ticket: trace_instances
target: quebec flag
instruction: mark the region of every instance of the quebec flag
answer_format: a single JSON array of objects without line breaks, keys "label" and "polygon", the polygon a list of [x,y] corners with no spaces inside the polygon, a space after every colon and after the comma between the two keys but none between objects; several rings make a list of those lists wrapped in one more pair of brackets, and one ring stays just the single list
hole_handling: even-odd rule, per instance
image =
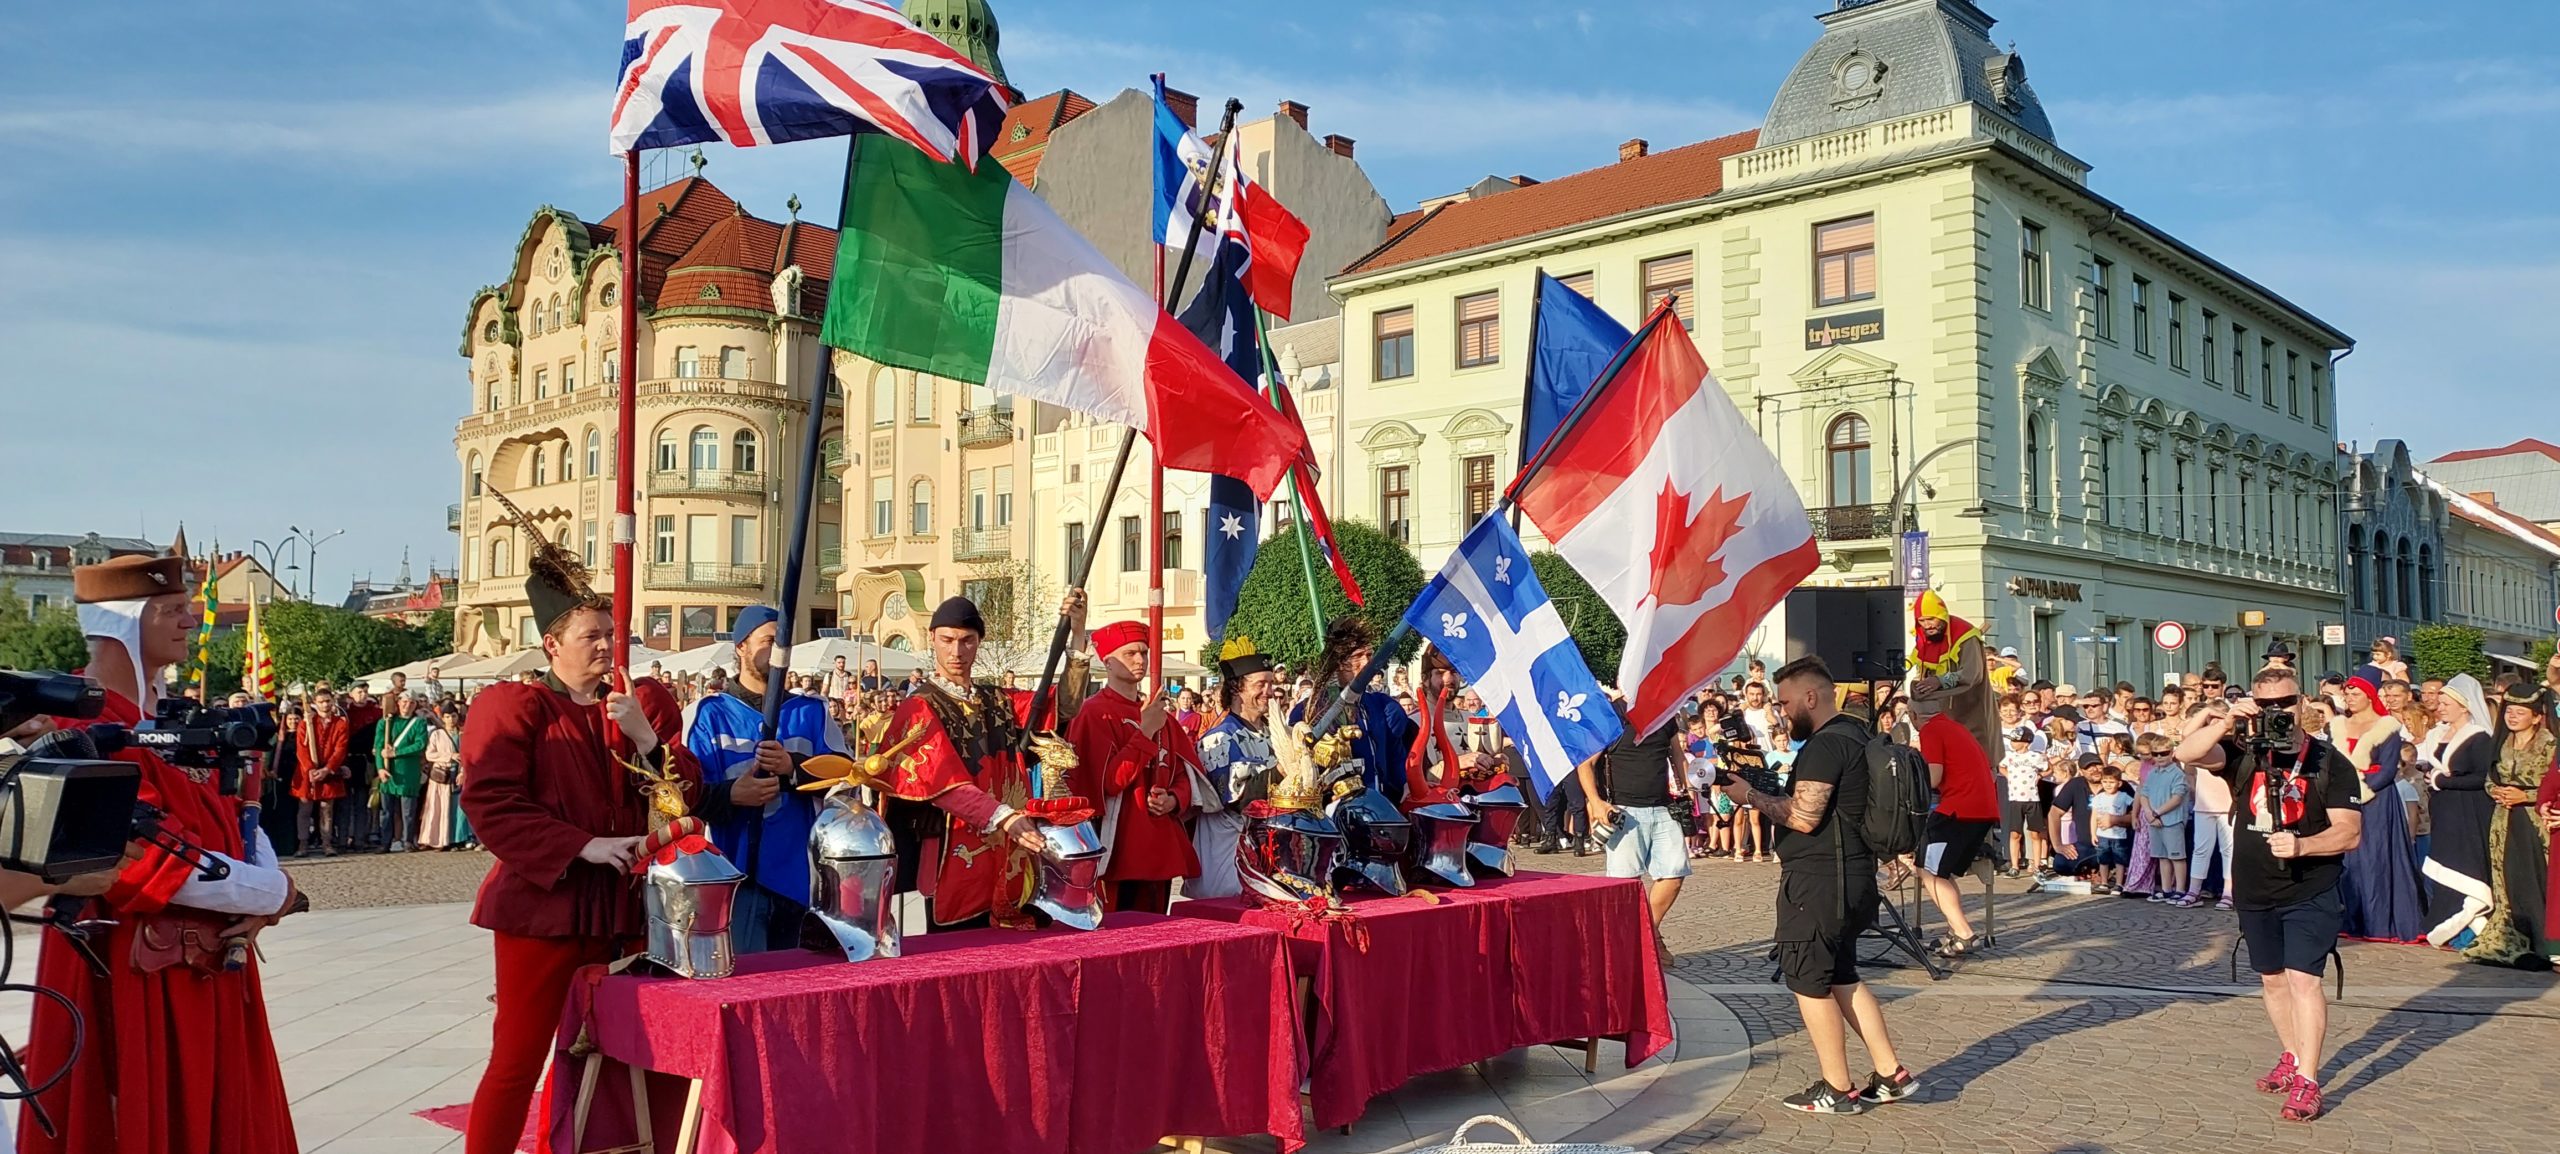
[{"label": "quebec flag", "polygon": [[1448,658],[1523,753],[1541,800],[1581,763],[1605,750],[1625,729],[1533,571],[1525,549],[1503,515],[1483,516],[1416,600],[1404,622]]}]

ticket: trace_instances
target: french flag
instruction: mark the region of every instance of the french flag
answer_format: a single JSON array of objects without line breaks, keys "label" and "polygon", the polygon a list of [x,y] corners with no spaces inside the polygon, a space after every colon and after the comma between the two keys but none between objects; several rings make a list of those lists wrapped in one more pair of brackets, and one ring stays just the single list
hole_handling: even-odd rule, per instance
[{"label": "french flag", "polygon": [[1666,301],[1641,329],[1616,373],[1593,385],[1581,408],[1548,442],[1515,494],[1519,507],[1624,621],[1629,631],[1617,683],[1629,693],[1629,715],[1636,733],[1650,733],[1675,716],[1683,700],[1718,674],[1738,653],[1762,618],[1819,565],[1820,556],[1803,503],[1777,461],[1716,381]]}]

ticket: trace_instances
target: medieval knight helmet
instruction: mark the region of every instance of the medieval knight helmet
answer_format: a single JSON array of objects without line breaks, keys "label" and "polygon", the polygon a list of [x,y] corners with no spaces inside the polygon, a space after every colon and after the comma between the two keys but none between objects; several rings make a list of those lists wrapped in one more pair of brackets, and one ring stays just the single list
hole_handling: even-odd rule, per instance
[{"label": "medieval knight helmet", "polygon": [[698,842],[699,849],[680,843],[669,847],[674,852],[652,860],[644,874],[647,960],[679,976],[690,978],[720,978],[730,976],[734,962],[731,921],[735,892],[746,876],[706,842]]},{"label": "medieval knight helmet", "polygon": [[1281,810],[1263,818],[1249,819],[1238,846],[1238,867],[1243,884],[1262,898],[1279,903],[1295,903],[1327,894],[1344,846],[1342,831],[1318,811]]},{"label": "medieval knight helmet", "polygon": [[1451,886],[1472,888],[1474,881],[1468,870],[1468,845],[1479,823],[1476,812],[1464,804],[1445,802],[1418,806],[1408,812],[1413,829],[1407,862],[1423,874]]},{"label": "medieval knight helmet", "polygon": [[1471,831],[1466,850],[1471,863],[1477,869],[1507,877],[1514,873],[1515,864],[1509,847],[1519,821],[1529,806],[1516,785],[1507,782],[1497,787],[1474,795],[1464,802],[1477,814],[1477,824]]},{"label": "medieval knight helmet", "polygon": [[1342,858],[1336,867],[1336,879],[1346,884],[1363,885],[1394,897],[1409,892],[1402,869],[1413,838],[1413,825],[1393,804],[1374,791],[1361,788],[1335,801],[1327,813],[1344,837]]},{"label": "medieval knight helmet", "polygon": [[803,946],[822,951],[839,949],[850,963],[901,955],[901,931],[895,912],[896,846],[889,826],[851,788],[837,787],[822,800],[808,843],[811,872],[811,905],[803,922]]},{"label": "medieval knight helmet", "polygon": [[1100,928],[1104,912],[1101,899],[1102,865],[1106,852],[1090,821],[1067,825],[1042,823],[1039,827],[1046,845],[1038,860],[1036,886],[1029,904],[1049,916],[1055,923],[1076,929],[1091,930]]}]

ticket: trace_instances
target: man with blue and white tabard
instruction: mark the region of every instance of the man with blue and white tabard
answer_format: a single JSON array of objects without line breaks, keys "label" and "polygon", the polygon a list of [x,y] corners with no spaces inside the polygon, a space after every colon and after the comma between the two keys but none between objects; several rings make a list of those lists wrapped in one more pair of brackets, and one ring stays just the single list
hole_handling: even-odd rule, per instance
[{"label": "man with blue and white tabard", "polygon": [[1185,896],[1193,898],[1229,897],[1242,893],[1238,856],[1248,805],[1266,799],[1279,771],[1270,729],[1274,678],[1270,657],[1259,652],[1249,639],[1234,638],[1221,647],[1219,695],[1226,715],[1199,740],[1202,767],[1215,792],[1214,804],[1204,801],[1192,831],[1201,874],[1184,885]]},{"label": "man with blue and white tabard", "polygon": [[686,743],[701,764],[706,797],[695,811],[710,827],[715,845],[749,877],[738,889],[733,914],[733,946],[740,955],[796,946],[801,918],[809,902],[810,870],[807,846],[816,811],[816,795],[786,789],[795,762],[821,752],[847,752],[843,734],[820,698],[785,694],[775,741],[762,740],[764,693],[780,615],[772,608],[758,605],[741,610],[733,624],[738,672],[719,692],[706,694],[686,710]]}]

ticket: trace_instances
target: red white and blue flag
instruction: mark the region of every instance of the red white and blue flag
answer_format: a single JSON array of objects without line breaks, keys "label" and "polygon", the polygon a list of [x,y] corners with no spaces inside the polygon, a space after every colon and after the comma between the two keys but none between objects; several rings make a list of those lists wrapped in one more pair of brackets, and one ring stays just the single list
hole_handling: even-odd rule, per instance
[{"label": "red white and blue flag", "polygon": [[881,0],[630,0],[620,75],[613,104],[610,140],[613,153],[721,140],[742,147],[869,132],[891,135],[936,158],[974,163],[992,142],[1011,100],[1007,90],[958,51],[922,30]]},{"label": "red white and blue flag", "polygon": [[1648,735],[1674,716],[1684,699],[1719,673],[1766,615],[1819,564],[1820,555],[1802,501],[1777,460],[1716,381],[1666,301],[1647,322],[1615,374],[1594,384],[1579,413],[1552,437],[1528,481],[1516,489],[1517,504],[1625,623],[1628,633],[1617,684],[1628,693],[1631,728]]},{"label": "red white and blue flag", "polygon": [[1215,152],[1192,132],[1169,107],[1163,74],[1152,76],[1156,101],[1155,200],[1153,219],[1155,240],[1166,247],[1168,256],[1177,257],[1189,247],[1191,222],[1196,213],[1206,215],[1203,239],[1210,242],[1199,258],[1215,266],[1220,249],[1239,245],[1246,256],[1239,276],[1257,308],[1284,321],[1290,319],[1295,278],[1311,235],[1310,230],[1268,191],[1244,174],[1235,147],[1226,148],[1217,179],[1210,181],[1208,169]]}]

